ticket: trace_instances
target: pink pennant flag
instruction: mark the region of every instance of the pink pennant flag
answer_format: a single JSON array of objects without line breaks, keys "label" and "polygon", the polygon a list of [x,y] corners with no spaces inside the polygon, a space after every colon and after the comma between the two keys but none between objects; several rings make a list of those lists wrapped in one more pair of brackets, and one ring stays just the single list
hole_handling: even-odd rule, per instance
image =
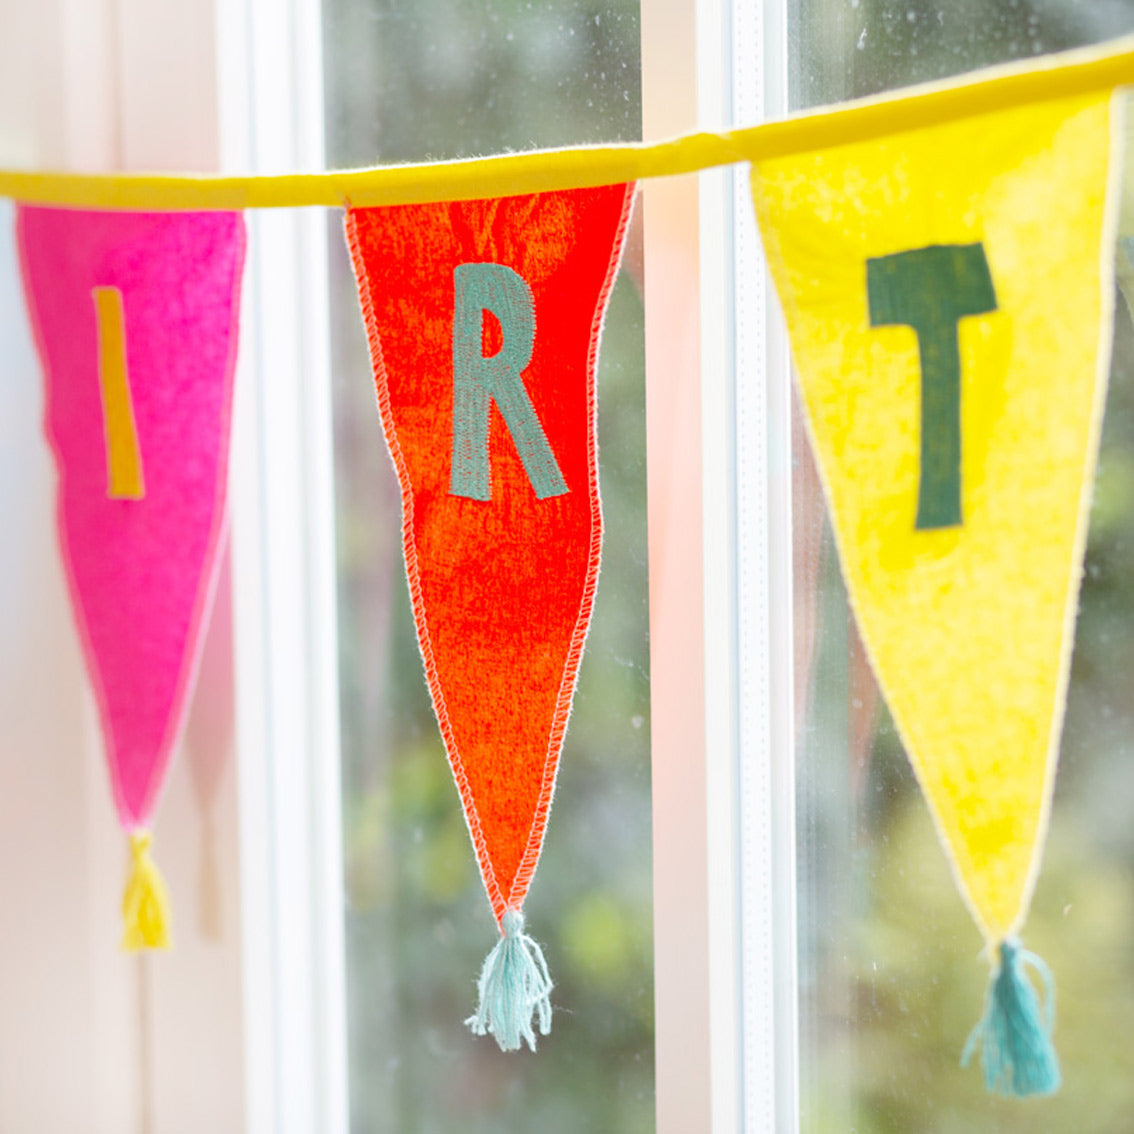
[{"label": "pink pennant flag", "polygon": [[96,698],[117,811],[132,840],[133,870],[124,901],[124,948],[168,947],[164,885],[149,858],[149,826],[172,753],[179,740],[210,608],[225,529],[228,443],[245,233],[242,214],[91,212],[20,206],[17,225],[25,291],[45,375],[46,431],[58,467],[58,531],[74,612]]}]

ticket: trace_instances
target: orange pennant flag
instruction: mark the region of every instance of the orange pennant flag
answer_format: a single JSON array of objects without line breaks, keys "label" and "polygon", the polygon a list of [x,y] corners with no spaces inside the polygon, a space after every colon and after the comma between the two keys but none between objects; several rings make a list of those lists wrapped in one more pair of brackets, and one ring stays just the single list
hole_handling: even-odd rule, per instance
[{"label": "orange pennant flag", "polygon": [[551,986],[539,947],[523,933],[522,908],[540,853],[598,576],[601,534],[595,415],[595,374],[602,321],[621,252],[634,186],[620,185],[490,200],[349,210],[345,223],[368,336],[382,421],[402,493],[404,553],[419,643],[432,698],[485,885],[502,937],[481,974],[481,1009],[469,1022],[480,1035],[490,1031],[505,1050],[535,1044],[532,1015],[549,1028]]}]

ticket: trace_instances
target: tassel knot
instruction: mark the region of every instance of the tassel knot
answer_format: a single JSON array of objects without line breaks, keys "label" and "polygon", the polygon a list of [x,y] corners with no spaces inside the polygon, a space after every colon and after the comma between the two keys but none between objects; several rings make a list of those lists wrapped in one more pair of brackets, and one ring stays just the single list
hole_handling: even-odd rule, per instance
[{"label": "tassel knot", "polygon": [[151,834],[144,830],[136,830],[130,834],[131,871],[123,898],[122,908],[124,928],[121,946],[125,951],[138,951],[144,949],[170,949],[169,920],[169,899],[164,881],[149,853]]},{"label": "tassel knot", "polygon": [[[1054,1025],[1054,980],[1046,964],[1036,955],[1024,949],[1016,939],[1007,939],[1000,945],[1000,969],[993,975],[987,996],[984,1016],[970,1035],[962,1055],[962,1066],[966,1066],[979,1043],[981,1050],[981,1063],[987,1090],[1020,1097],[1056,1092],[1061,1084],[1060,1068],[1051,1038]],[[1026,965],[1035,970],[1043,983],[1044,995],[1042,1014],[1039,999],[1025,971]]]},{"label": "tassel knot", "polygon": [[478,982],[479,1003],[477,1012],[465,1022],[478,1035],[492,1034],[502,1051],[518,1050],[523,1039],[533,1052],[537,1046],[532,1018],[538,1017],[540,1034],[546,1035],[550,1032],[551,1016],[550,993],[553,987],[540,945],[523,932],[524,920],[520,910],[510,909],[504,913],[501,926],[502,937],[485,960]]}]

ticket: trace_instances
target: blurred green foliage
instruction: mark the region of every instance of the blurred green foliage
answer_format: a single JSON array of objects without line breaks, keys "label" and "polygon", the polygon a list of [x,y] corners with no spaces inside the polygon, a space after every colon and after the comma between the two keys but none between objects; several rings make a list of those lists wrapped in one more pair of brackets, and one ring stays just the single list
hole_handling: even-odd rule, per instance
[{"label": "blurred green foliage", "polygon": [[[397,489],[381,433],[358,306],[342,241],[331,239],[341,712],[351,1128],[356,1132],[649,1131],[654,1125],[652,937],[643,339],[642,299],[624,275],[611,296],[599,370],[600,473],[606,532],[599,590],[544,851],[525,910],[528,930],[543,944],[555,983],[553,1028],[536,1053],[501,1054],[491,1039],[475,1039],[462,1023],[476,1006],[475,982],[496,930],[428,698],[402,569]],[[545,2],[450,0],[325,0],[328,161],[344,166],[640,137],[638,5],[628,0]]]},{"label": "blurred green foliage", "polygon": [[[798,760],[799,893],[802,1129],[808,1132],[1112,1132],[1134,1131],[1134,1054],[1124,1040],[1134,1006],[1134,592],[1134,340],[1128,309],[1120,302],[1116,310],[1114,358],[1091,522],[1059,776],[1047,850],[1023,939],[1051,965],[1057,984],[1056,1044],[1063,1065],[1064,1087],[1054,1099],[1007,1100],[987,1095],[977,1068],[960,1069],[959,1054],[982,1009],[989,967],[885,708],[879,707],[866,777],[851,773],[848,667],[849,616],[828,533],[820,591],[820,632]],[[953,4],[884,0],[800,0],[792,23],[796,104],[827,102],[942,76],[985,64],[1099,40],[1134,29],[1134,3],[1079,4],[1071,0],[966,0]]]}]

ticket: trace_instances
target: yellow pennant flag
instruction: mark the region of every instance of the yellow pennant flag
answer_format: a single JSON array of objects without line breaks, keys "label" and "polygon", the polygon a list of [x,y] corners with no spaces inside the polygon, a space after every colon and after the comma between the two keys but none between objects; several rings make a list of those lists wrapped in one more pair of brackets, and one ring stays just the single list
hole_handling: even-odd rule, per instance
[{"label": "yellow pennant flag", "polygon": [[[1110,349],[1120,103],[1105,91],[920,121],[895,103],[895,133],[855,139],[851,120],[844,144],[753,164],[752,188],[768,261],[785,313],[813,447],[820,467],[847,587],[869,655],[966,900],[996,959],[985,1017],[974,1033],[989,1088],[1020,1096],[1057,1089],[1050,974],[1017,940],[1038,870],[1053,788]],[[1038,994],[1027,967],[1042,977]]]}]

